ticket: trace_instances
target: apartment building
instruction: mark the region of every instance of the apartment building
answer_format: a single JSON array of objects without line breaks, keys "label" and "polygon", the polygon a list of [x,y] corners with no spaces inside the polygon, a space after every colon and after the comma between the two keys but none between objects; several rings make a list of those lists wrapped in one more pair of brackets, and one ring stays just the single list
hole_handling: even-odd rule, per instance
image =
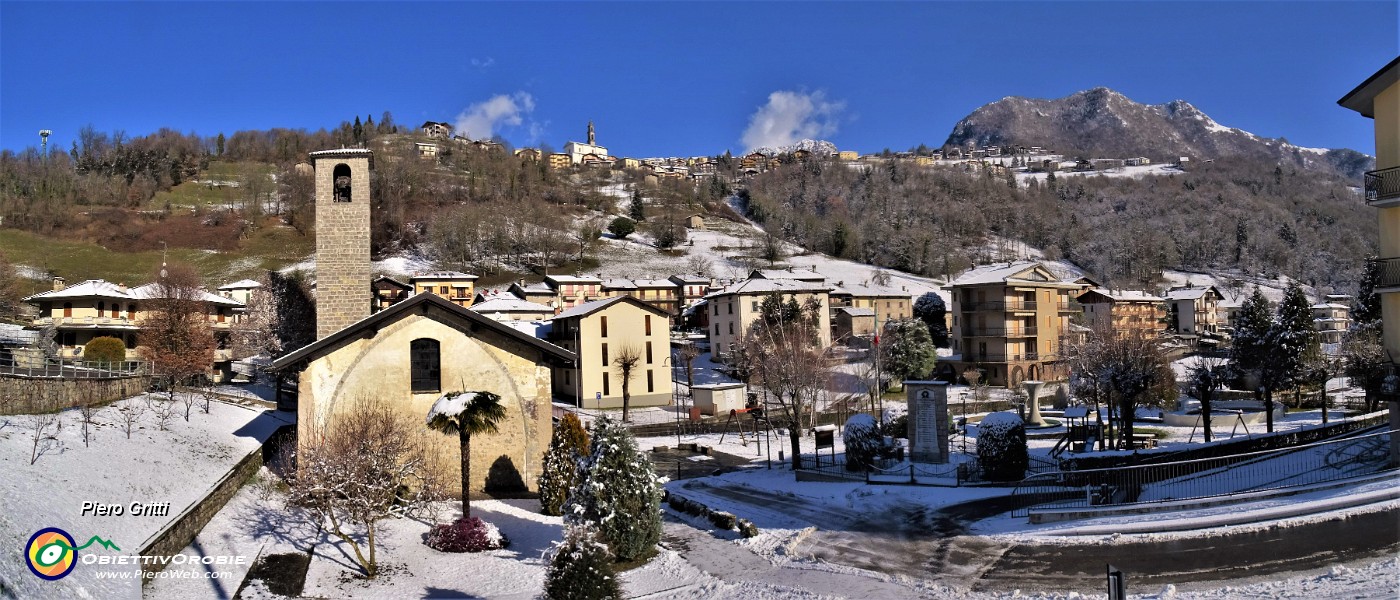
[{"label": "apartment building", "polygon": [[950,310],[953,320],[950,332],[953,354],[947,362],[957,374],[970,367],[983,371],[984,381],[991,385],[1013,387],[1025,380],[1060,380],[1068,377],[1068,370],[1059,354],[1070,324],[1071,315],[1081,310],[1071,297],[1083,288],[1080,284],[1061,280],[1043,264],[1036,262],[1016,262],[977,267],[965,273],[950,284],[952,299]]},{"label": "apartment building", "polygon": [[832,310],[843,308],[858,308],[869,309],[881,324],[896,320],[912,319],[913,300],[908,291],[878,286],[850,285],[837,284],[830,292],[830,302]]},{"label": "apartment building", "polygon": [[1350,296],[1344,295],[1328,295],[1324,302],[1312,305],[1311,310],[1315,327],[1318,333],[1318,342],[1324,344],[1337,344],[1341,342],[1346,332],[1350,328],[1351,322],[1349,315],[1350,308],[1349,304]]},{"label": "apartment building", "polygon": [[1213,286],[1186,286],[1171,288],[1166,295],[1167,306],[1168,330],[1181,334],[1196,335],[1213,335],[1219,332],[1220,320],[1218,306],[1224,296]]},{"label": "apartment building", "polygon": [[755,278],[738,282],[706,295],[709,321],[708,331],[710,339],[712,355],[723,361],[737,346],[761,315],[760,305],[767,297],[776,296],[783,301],[796,300],[801,306],[815,305],[817,309],[819,343],[824,346],[831,344],[831,318],[828,294],[830,287],[822,284],[792,279],[773,279]]},{"label": "apartment building", "polygon": [[1166,327],[1166,299],[1143,291],[1131,290],[1112,290],[1100,288],[1092,288],[1081,293],[1077,299],[1082,307],[1086,326],[1099,331],[1111,331],[1118,337],[1124,339],[1134,337],[1152,338],[1158,336]]},{"label": "apartment building", "polygon": [[478,276],[455,271],[435,271],[416,275],[410,278],[410,283],[415,294],[422,293],[432,293],[450,301],[464,308],[469,308],[475,300],[475,282]]},{"label": "apartment building", "polygon": [[406,299],[414,293],[414,286],[407,284],[386,276],[381,276],[371,283],[373,294],[373,312],[377,312]]},{"label": "apartment building", "polygon": [[556,306],[566,310],[591,301],[605,298],[602,289],[603,283],[602,279],[596,277],[561,275],[545,275],[544,284],[555,293]]},{"label": "apartment building", "polygon": [[552,320],[547,341],[578,354],[578,365],[552,368],[552,391],[560,401],[574,401],[581,409],[618,408],[622,406],[622,369],[617,363],[619,357],[630,354],[639,358],[631,373],[630,390],[630,407],[662,406],[670,404],[673,397],[669,338],[670,318],[664,311],[631,296],[621,296],[582,303],[561,313]]},{"label": "apartment building", "polygon": [[469,309],[497,321],[525,321],[544,320],[554,317],[555,311],[553,307],[523,300],[509,294],[498,294],[485,297],[480,301],[473,304]]}]

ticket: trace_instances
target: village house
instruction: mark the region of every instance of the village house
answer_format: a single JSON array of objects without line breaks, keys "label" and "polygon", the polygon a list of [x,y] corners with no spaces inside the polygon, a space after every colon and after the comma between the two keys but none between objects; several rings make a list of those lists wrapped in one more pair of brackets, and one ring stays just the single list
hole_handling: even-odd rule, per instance
[{"label": "village house", "polygon": [[315,192],[318,278],[317,341],[275,360],[274,372],[298,379],[296,403],[298,445],[303,448],[316,444],[338,419],[363,402],[386,402],[420,425],[436,399],[452,391],[489,391],[500,396],[505,415],[495,433],[473,439],[470,464],[481,466],[471,472],[470,490],[459,490],[459,440],[423,429],[420,434],[433,453],[450,493],[475,491],[515,493],[536,489],[544,454],[552,437],[551,368],[574,364],[573,353],[498,322],[433,293],[418,293],[371,316],[372,292],[369,255],[371,151],[361,149],[344,149],[311,153],[317,171]]},{"label": "village house", "polygon": [[566,170],[570,168],[573,163],[569,154],[563,153],[552,153],[548,155],[548,165],[551,170]]},{"label": "village house", "polygon": [[473,304],[469,309],[497,321],[524,321],[545,320],[553,317],[556,311],[553,307],[523,300],[509,294],[496,294],[486,297],[481,301]]},{"label": "village house", "polygon": [[686,225],[688,228],[702,230],[706,229],[705,223],[703,215],[696,213],[698,214],[692,214],[687,217]]},{"label": "village house", "polygon": [[871,316],[881,324],[897,320],[912,319],[912,298],[907,291],[878,286],[854,285],[845,285],[838,283],[829,293],[832,310],[843,308],[863,308],[872,310]]},{"label": "village house", "polygon": [[[151,301],[162,299],[162,287],[155,282],[133,288],[99,279],[89,280],[68,287],[62,277],[55,277],[52,290],[25,297],[24,301],[38,308],[38,313],[30,325],[39,330],[53,325],[60,358],[81,359],[84,345],[98,337],[112,337],[123,341],[127,349],[127,360],[140,359],[138,346],[143,322],[150,316]],[[243,302],[199,289],[198,298],[217,343],[212,371],[215,381],[221,381],[228,375],[231,352],[227,349],[229,333],[238,311],[246,307]]]},{"label": "village house", "polygon": [[478,276],[454,271],[435,271],[416,275],[409,279],[415,294],[432,293],[447,299],[464,308],[470,307],[475,300],[475,282]]},{"label": "village house", "polygon": [[578,355],[578,366],[557,366],[552,375],[554,397],[586,409],[617,408],[622,406],[623,394],[622,368],[618,363],[619,358],[630,356],[636,358],[629,383],[630,407],[663,406],[672,402],[672,386],[669,336],[670,317],[656,308],[629,295],[583,303],[563,312],[552,320],[547,340]]},{"label": "village house", "polygon": [[429,138],[440,139],[447,139],[451,138],[454,128],[450,123],[440,122],[425,121],[420,128],[421,133]]},{"label": "village house", "polygon": [[387,276],[382,276],[372,281],[374,312],[378,312],[411,296],[414,292],[414,287]]},{"label": "village house", "polygon": [[507,292],[525,301],[551,306],[557,306],[558,298],[556,291],[544,282],[539,282],[528,284],[522,279],[512,283],[508,288]]},{"label": "village house", "polygon": [[830,287],[823,283],[816,283],[794,279],[772,279],[756,277],[730,285],[705,296],[708,305],[709,331],[712,353],[719,361],[726,361],[729,353],[736,349],[751,327],[761,316],[760,305],[764,299],[775,296],[784,302],[794,300],[801,306],[815,306],[817,314],[817,332],[821,346],[828,346],[831,342],[830,312],[828,294]]},{"label": "village house", "polygon": [[602,285],[602,280],[596,277],[561,275],[545,275],[544,282],[555,294],[556,306],[566,310],[587,302],[603,298]]},{"label": "village house", "polygon": [[991,385],[1013,387],[1026,380],[1063,380],[1069,375],[1060,353],[1070,324],[1070,315],[1079,311],[1077,303],[1071,302],[1071,295],[1082,288],[1077,283],[1062,281],[1043,264],[1036,262],[1017,262],[978,267],[966,272],[951,283],[952,344],[953,356],[946,362],[940,359],[939,373],[952,377],[970,367],[983,371],[983,381]]},{"label": "village house", "polygon": [[542,159],[542,154],[540,150],[533,148],[519,148],[514,151],[514,155],[524,160],[535,162],[537,162]]},{"label": "village house", "polygon": [[1351,296],[1345,295],[1327,295],[1323,302],[1310,306],[1315,326],[1318,333],[1318,341],[1322,344],[1339,344],[1352,324],[1349,316]]},{"label": "village house", "polygon": [[1091,288],[1078,295],[1078,301],[1082,307],[1086,325],[1094,330],[1113,333],[1117,338],[1124,339],[1136,337],[1155,338],[1164,330],[1166,323],[1165,299],[1142,291],[1113,290],[1098,288]]},{"label": "village house", "polygon": [[844,151],[839,151],[838,156],[839,160],[844,161],[854,161],[859,158],[859,154],[855,151],[846,150]]},{"label": "village house", "polygon": [[1184,286],[1171,288],[1166,295],[1168,318],[1168,330],[1181,334],[1194,335],[1215,335],[1219,330],[1219,318],[1217,307],[1223,296],[1215,286]]},{"label": "village house", "polygon": [[808,283],[825,285],[826,281],[826,276],[811,270],[788,267],[787,269],[758,269],[751,271],[748,277],[754,279],[793,280]]},{"label": "village house", "polygon": [[875,330],[875,311],[868,308],[858,308],[846,306],[838,307],[833,305],[832,328],[832,339],[838,343],[846,343],[854,337],[871,337]]},{"label": "village house", "polygon": [[672,275],[667,279],[677,286],[681,306],[690,306],[710,292],[712,283],[711,279],[696,275]]},{"label": "village house", "polygon": [[424,142],[416,142],[415,147],[418,157],[425,159],[434,159],[438,156],[439,148],[436,143]]}]

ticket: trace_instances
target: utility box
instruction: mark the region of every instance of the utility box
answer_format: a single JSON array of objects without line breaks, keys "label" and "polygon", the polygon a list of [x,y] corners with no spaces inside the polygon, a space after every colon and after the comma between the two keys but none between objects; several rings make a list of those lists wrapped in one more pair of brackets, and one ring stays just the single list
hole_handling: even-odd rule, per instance
[{"label": "utility box", "polygon": [[726,415],[732,410],[738,410],[746,408],[746,386],[741,383],[725,383],[723,384],[711,384],[695,385],[691,389],[694,405],[702,414],[714,416]]}]

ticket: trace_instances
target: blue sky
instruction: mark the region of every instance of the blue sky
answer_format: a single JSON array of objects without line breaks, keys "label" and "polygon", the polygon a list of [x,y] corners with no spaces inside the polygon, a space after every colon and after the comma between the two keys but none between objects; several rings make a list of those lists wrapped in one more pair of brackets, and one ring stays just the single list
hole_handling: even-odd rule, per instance
[{"label": "blue sky", "polygon": [[862,152],[941,144],[957,120],[981,105],[1005,96],[1058,97],[1096,86],[1108,86],[1141,103],[1188,100],[1222,124],[1312,147],[1349,147],[1373,154],[1371,122],[1335,105],[1336,100],[1400,52],[1397,2],[1170,2],[682,3],[69,3],[0,1],[0,147],[18,150],[38,143],[38,129],[54,130],[50,143],[66,150],[82,125],[140,136],[163,126],[210,136],[244,129],[333,127],[343,120],[390,111],[401,125],[439,119],[501,136],[516,145],[562,145],[582,138],[587,120],[596,122],[599,143],[624,156],[693,155],[744,150],[755,143],[810,133]]}]

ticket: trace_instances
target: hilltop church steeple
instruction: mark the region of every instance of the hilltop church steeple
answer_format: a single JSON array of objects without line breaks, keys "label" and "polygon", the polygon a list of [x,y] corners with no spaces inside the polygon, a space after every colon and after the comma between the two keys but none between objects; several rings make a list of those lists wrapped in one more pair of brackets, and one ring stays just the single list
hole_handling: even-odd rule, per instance
[{"label": "hilltop church steeple", "polygon": [[588,123],[587,138],[587,142],[589,146],[596,145],[595,138],[595,131],[593,122],[590,120]]}]

